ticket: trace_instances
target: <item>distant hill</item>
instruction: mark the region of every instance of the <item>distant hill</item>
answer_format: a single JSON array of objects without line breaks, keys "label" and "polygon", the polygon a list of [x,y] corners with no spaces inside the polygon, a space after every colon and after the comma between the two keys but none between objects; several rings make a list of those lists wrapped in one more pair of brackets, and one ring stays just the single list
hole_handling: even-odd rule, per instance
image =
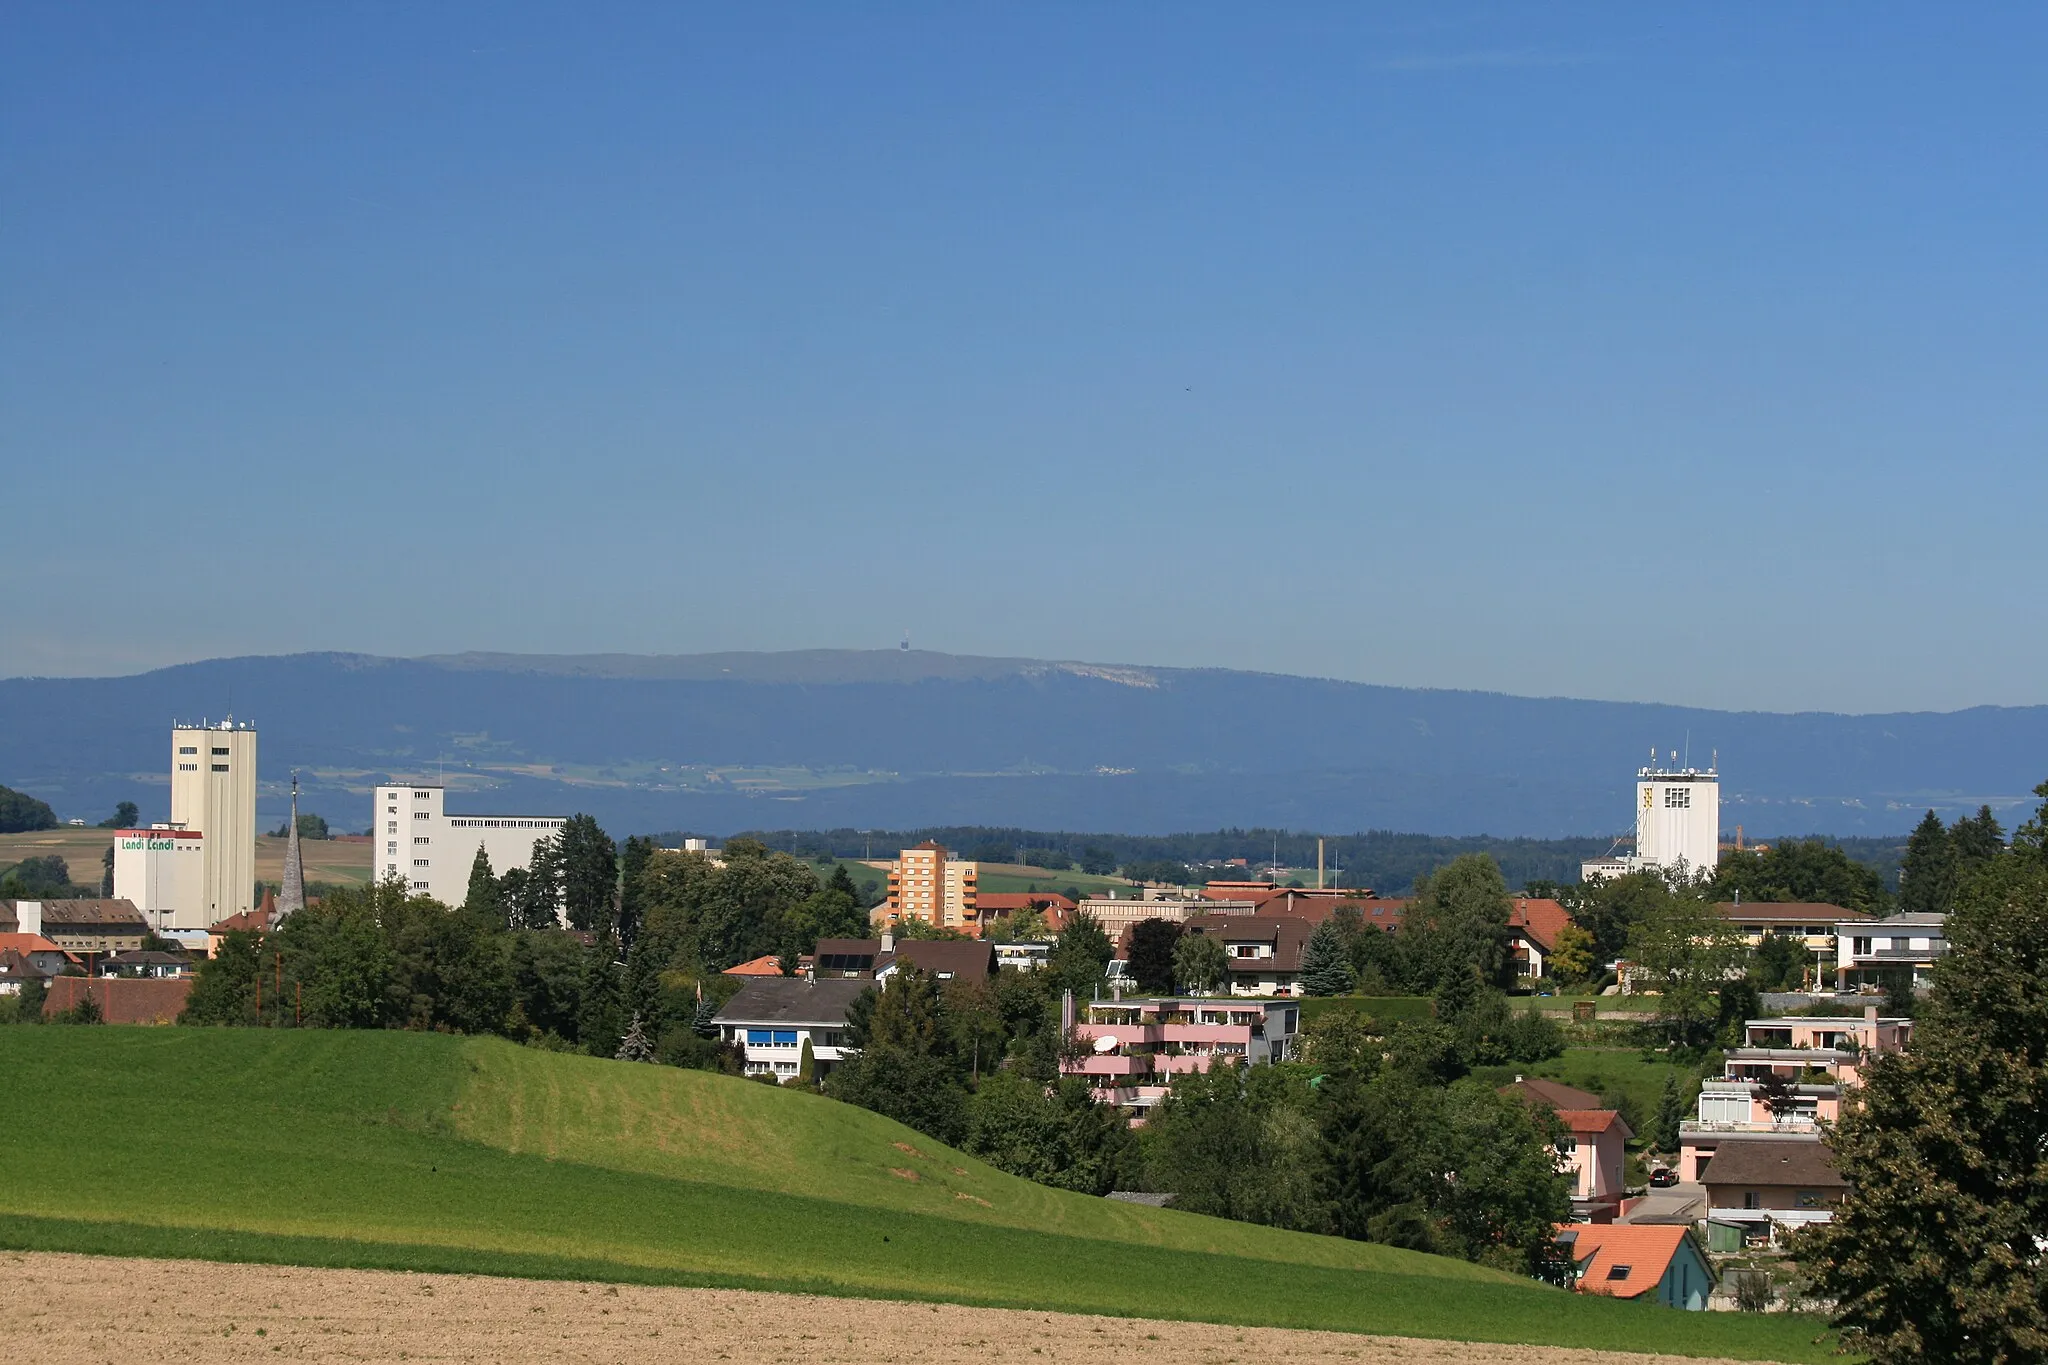
[{"label": "distant hill", "polygon": [[893,650],[648,657],[460,655],[404,660],[335,653],[214,660],[113,679],[0,679],[0,781],[49,801],[61,817],[103,818],[119,799],[135,799],[148,819],[166,817],[169,722],[235,714],[259,723],[264,783],[259,820],[277,822],[290,769],[303,770],[303,805],[346,830],[368,823],[368,786],[388,774],[448,780],[455,809],[566,813],[586,809],[615,830],[967,826],[1160,832],[1258,825],[1338,833],[1374,829],[1542,837],[1611,835],[1630,828],[1633,774],[1654,747],[1704,765],[1717,749],[1724,778],[1724,823],[1757,837],[1791,833],[1890,834],[1906,830],[1926,806],[1951,814],[1988,802],[2008,820],[2048,771],[2048,706],[1866,716],[1719,712],[1681,707],[1400,688],[1249,672],[967,657]]}]

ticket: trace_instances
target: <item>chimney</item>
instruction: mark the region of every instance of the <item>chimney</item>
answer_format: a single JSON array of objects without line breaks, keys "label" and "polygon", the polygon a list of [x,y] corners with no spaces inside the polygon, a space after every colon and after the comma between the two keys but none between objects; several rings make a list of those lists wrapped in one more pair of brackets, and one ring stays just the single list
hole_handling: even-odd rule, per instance
[{"label": "chimney", "polygon": [[1865,1007],[1864,1017],[1866,1024],[1874,1026],[1878,1019],[1878,1006],[1874,1005],[1869,1005]]},{"label": "chimney", "polygon": [[885,927],[882,933],[880,941],[880,954],[888,954],[894,952],[894,936],[892,931]]}]

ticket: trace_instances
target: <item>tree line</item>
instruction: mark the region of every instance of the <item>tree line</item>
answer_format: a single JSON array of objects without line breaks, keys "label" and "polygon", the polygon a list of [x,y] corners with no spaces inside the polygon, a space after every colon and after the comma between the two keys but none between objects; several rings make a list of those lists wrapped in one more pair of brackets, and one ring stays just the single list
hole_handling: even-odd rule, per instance
[{"label": "tree line", "polygon": [[613,1056],[637,1017],[659,1053],[680,1063],[730,1066],[709,1039],[708,1016],[737,984],[723,969],[769,953],[792,963],[821,936],[864,936],[867,914],[842,868],[821,879],[815,867],[747,840],[730,841],[717,862],[702,853],[665,852],[643,837],[617,844],[588,815],[578,815],[537,845],[528,866],[496,875],[479,849],[462,905],[450,906],[409,892],[398,878],[367,887],[334,889],[269,930],[226,934],[218,955],[201,964],[182,1022],[196,1024],[428,1029],[496,1034],[535,1045]]},{"label": "tree line", "polygon": [[[1038,831],[1012,827],[948,826],[896,831],[852,829],[749,831],[743,836],[804,858],[885,856],[929,839],[976,860],[1042,866],[1052,876],[1077,871],[1123,875],[1134,880],[1167,882],[1241,878],[1249,874],[1232,859],[1263,867],[1277,854],[1282,866],[1313,869],[1317,854],[1316,835],[1260,827],[1158,836]],[[1538,839],[1432,835],[1369,831],[1326,838],[1324,852],[1339,886],[1371,888],[1384,897],[1411,894],[1422,877],[1464,855],[1482,853],[1492,858],[1511,886],[1575,883],[1584,860],[1608,853],[1612,842],[1605,838]],[[1898,837],[1791,839],[1779,843],[1830,848],[1875,875],[1880,890],[1894,887],[1907,839]]]}]

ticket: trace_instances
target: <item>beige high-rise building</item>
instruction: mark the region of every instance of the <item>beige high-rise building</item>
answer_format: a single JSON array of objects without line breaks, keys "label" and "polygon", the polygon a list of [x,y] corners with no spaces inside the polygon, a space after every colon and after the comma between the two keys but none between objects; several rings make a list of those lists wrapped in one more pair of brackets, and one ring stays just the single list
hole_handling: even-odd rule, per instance
[{"label": "beige high-rise building", "polygon": [[252,723],[229,720],[216,725],[198,727],[174,726],[171,784],[171,826],[204,834],[198,885],[201,911],[207,924],[254,908],[254,845],[256,826],[257,733]]},{"label": "beige high-rise building", "polygon": [[977,903],[978,863],[952,859],[946,847],[929,840],[915,848],[901,851],[889,873],[887,900],[874,911],[873,920],[880,924],[914,919],[971,934],[980,932]]}]

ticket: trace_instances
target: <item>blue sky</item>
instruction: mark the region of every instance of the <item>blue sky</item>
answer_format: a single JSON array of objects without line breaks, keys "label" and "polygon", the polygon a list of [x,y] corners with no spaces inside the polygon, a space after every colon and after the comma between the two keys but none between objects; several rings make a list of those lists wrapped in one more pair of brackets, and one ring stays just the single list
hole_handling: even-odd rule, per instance
[{"label": "blue sky", "polygon": [[1774,709],[1882,710],[2048,702],[2043,359],[2048,353],[2048,108],[2037,75],[2048,10],[1925,6],[457,5],[41,5],[0,13],[0,461],[13,535],[0,611],[0,675],[120,673],[196,657],[318,649],[685,652],[913,643],[958,652],[1256,668],[1395,683]]}]

